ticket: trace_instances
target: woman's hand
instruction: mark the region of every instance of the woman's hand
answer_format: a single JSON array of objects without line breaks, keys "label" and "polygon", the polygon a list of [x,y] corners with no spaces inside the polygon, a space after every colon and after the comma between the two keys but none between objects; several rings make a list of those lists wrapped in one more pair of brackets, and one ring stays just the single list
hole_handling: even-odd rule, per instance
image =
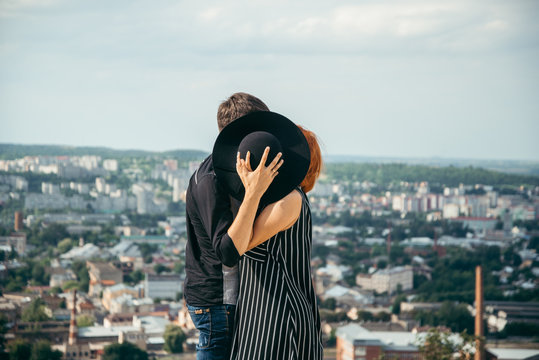
[{"label": "woman's hand", "polygon": [[253,171],[250,164],[250,152],[247,152],[245,160],[240,158],[240,153],[237,154],[236,170],[245,188],[245,195],[262,197],[264,193],[278,174],[278,170],[282,165],[284,161],[281,157],[283,153],[278,153],[270,164],[266,167],[265,165],[270,149],[269,147],[266,147],[259,164],[257,168]]}]

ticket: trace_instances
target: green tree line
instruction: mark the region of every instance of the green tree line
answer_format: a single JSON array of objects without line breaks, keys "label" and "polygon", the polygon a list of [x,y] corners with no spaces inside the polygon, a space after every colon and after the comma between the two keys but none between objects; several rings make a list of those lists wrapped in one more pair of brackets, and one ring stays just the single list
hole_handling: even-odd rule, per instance
[{"label": "green tree line", "polygon": [[369,181],[386,187],[392,183],[403,181],[410,182],[416,182],[427,181],[432,184],[436,184],[454,187],[464,184],[468,185],[481,184],[500,186],[506,185],[511,186],[519,186],[524,185],[539,186],[539,176],[530,176],[504,173],[471,166],[462,168],[453,166],[443,167],[435,167],[420,165],[410,165],[398,163],[386,164],[360,163],[328,163],[325,170],[330,179],[335,179],[347,181]]},{"label": "green tree line", "polygon": [[76,156],[93,155],[100,156],[104,158],[137,157],[160,156],[177,158],[183,161],[198,160],[202,159],[208,154],[198,150],[174,150],[162,152],[156,152],[140,150],[121,150],[104,147],[81,147],[54,145],[30,145],[8,144],[0,144],[0,159],[14,159],[21,158],[25,156]]}]

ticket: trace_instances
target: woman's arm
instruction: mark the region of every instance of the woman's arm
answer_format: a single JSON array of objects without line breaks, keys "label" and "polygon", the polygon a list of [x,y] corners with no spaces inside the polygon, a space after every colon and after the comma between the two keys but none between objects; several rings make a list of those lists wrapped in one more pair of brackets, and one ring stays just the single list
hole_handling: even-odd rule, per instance
[{"label": "woman's arm", "polygon": [[293,225],[300,215],[302,203],[302,196],[296,189],[282,199],[267,206],[255,220],[252,237],[247,248],[249,250],[259,245],[272,237],[279,232],[287,229]]}]

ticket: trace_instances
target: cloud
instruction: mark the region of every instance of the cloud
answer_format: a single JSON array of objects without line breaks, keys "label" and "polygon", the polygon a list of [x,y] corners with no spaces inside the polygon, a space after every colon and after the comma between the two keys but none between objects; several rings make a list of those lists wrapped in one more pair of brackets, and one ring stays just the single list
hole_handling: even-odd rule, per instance
[{"label": "cloud", "polygon": [[209,7],[211,8],[204,9],[199,15],[199,17],[202,21],[207,22],[215,21],[219,16],[222,13],[221,8],[217,7]]},{"label": "cloud", "polygon": [[62,0],[4,0],[0,2],[0,18],[4,18],[15,17],[20,15],[29,10],[37,10],[46,8],[60,4]]},{"label": "cloud", "polygon": [[[465,151],[491,151],[493,143],[505,143],[500,152],[516,149],[525,142],[536,150],[535,131],[526,131],[527,140],[521,141],[522,128],[536,129],[538,81],[539,25],[535,18],[539,5],[529,0],[371,0],[334,2],[318,0],[206,0],[201,2],[169,0],[92,1],[82,0],[0,1],[0,73],[1,83],[0,116],[13,122],[11,134],[3,133],[3,139],[45,136],[47,129],[25,134],[39,120],[57,140],[74,134],[56,130],[73,123],[81,124],[87,143],[102,138],[104,128],[110,142],[127,128],[149,147],[168,147],[197,146],[205,141],[210,149],[216,131],[213,120],[216,104],[229,94],[239,90],[251,92],[266,100],[272,109],[288,114],[320,133],[327,143],[329,152],[398,153],[404,149],[415,154],[445,146],[450,149],[469,123],[479,124],[475,128],[490,129],[492,123],[500,123],[483,142],[474,131],[466,132]],[[202,127],[208,119],[213,119],[200,136],[193,133],[193,124]],[[131,147],[138,143],[127,136],[118,140]],[[357,142],[357,134],[375,134],[363,142]]]}]

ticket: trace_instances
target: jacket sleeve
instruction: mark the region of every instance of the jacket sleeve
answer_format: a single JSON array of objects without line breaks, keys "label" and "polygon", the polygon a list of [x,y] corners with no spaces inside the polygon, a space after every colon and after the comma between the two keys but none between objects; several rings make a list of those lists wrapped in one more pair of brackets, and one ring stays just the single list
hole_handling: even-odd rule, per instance
[{"label": "jacket sleeve", "polygon": [[233,218],[229,196],[221,186],[217,182],[215,176],[205,176],[199,185],[197,197],[197,204],[201,221],[212,243],[214,249],[218,257],[223,264],[230,267],[238,263],[240,256],[232,240],[227,232],[233,221]]}]

